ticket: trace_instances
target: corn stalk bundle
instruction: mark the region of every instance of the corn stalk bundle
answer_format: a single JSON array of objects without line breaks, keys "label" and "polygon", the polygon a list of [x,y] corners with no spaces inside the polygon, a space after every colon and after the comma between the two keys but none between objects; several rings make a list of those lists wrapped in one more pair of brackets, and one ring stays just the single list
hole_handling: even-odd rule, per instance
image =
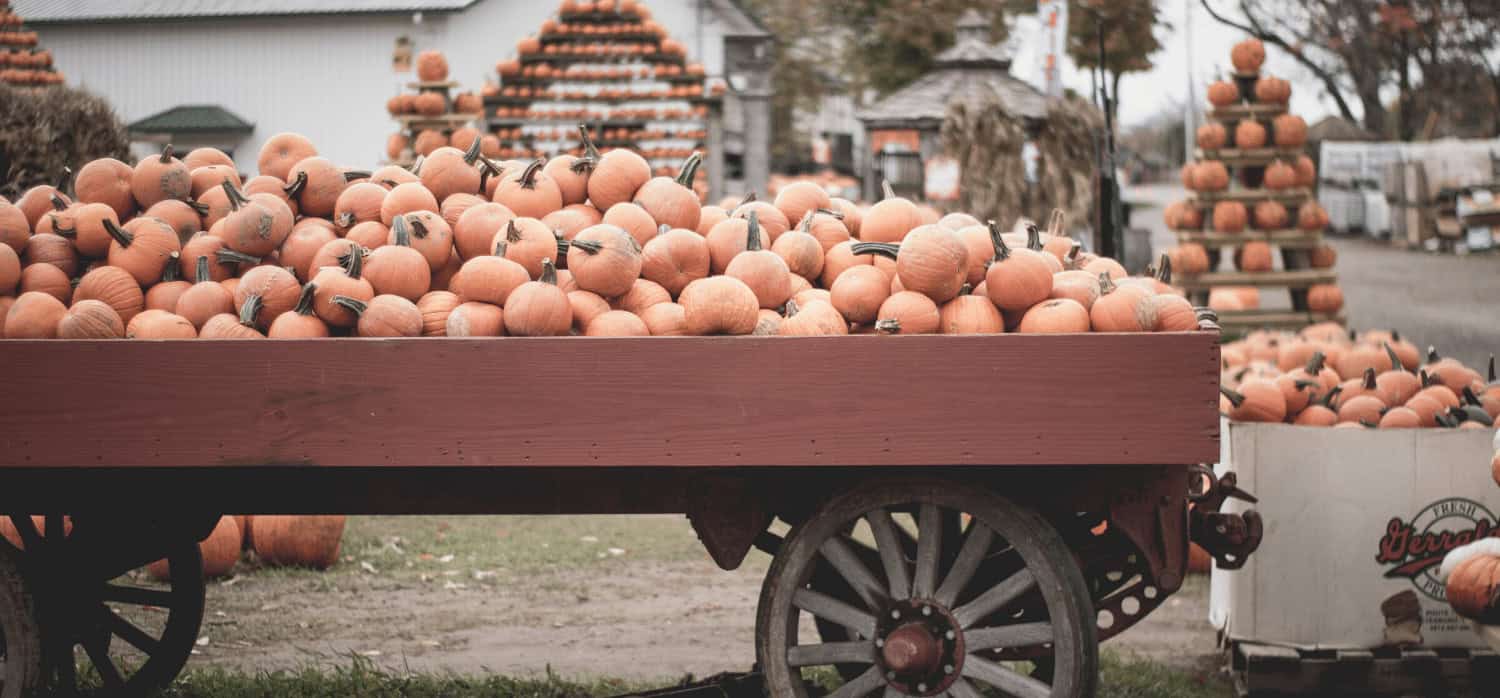
[{"label": "corn stalk bundle", "polygon": [[13,198],[30,187],[39,184],[56,184],[65,165],[105,157],[129,160],[128,141],[125,128],[108,103],[95,95],[69,87],[57,86],[42,90],[18,88],[0,84],[0,195]]}]

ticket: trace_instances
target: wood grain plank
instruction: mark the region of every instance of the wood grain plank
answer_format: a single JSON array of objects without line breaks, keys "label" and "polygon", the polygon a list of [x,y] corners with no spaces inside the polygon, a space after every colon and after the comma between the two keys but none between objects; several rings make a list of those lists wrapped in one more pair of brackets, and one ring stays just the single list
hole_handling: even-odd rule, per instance
[{"label": "wood grain plank", "polygon": [[266,465],[377,466],[753,466],[1160,464],[1210,463],[1218,456],[1217,333],[1164,334],[759,338],[551,338],[172,342],[0,341],[6,397],[0,409],[0,467],[66,467]]}]

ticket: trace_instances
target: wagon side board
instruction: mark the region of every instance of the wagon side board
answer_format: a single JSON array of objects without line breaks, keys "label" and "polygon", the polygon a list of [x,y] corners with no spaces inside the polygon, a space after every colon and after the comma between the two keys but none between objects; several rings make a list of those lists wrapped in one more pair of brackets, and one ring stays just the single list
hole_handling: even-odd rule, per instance
[{"label": "wagon side board", "polygon": [[1198,332],[1162,334],[759,338],[654,338],[360,339],[293,341],[1,341],[0,481],[6,468],[86,468],[251,466],[369,467],[926,466],[1177,464],[1212,462],[1218,455],[1218,335]]}]

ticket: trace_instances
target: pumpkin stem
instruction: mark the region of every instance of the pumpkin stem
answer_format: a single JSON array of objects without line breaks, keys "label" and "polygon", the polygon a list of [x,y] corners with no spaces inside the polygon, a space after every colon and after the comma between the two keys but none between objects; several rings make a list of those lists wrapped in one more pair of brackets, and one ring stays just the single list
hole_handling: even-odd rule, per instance
[{"label": "pumpkin stem", "polygon": [[411,227],[416,238],[420,239],[424,239],[428,236],[429,232],[426,228],[425,224],[419,219],[411,219],[407,221]]},{"label": "pumpkin stem", "polygon": [[1233,389],[1220,385],[1219,388],[1220,393],[1226,397],[1236,409],[1243,404],[1245,399],[1244,395]]},{"label": "pumpkin stem", "polygon": [[484,165],[479,168],[480,172],[480,183],[478,189],[479,192],[483,193],[487,187],[487,182],[491,174],[492,169],[489,165],[488,160],[484,160]]},{"label": "pumpkin stem", "polygon": [[338,215],[336,222],[339,227],[346,228],[352,227],[356,220],[355,215],[351,212],[347,211]]},{"label": "pumpkin stem", "polygon": [[508,240],[502,239],[495,242],[495,247],[493,253],[494,256],[499,257],[504,257],[508,248]]},{"label": "pumpkin stem", "polygon": [[476,137],[464,154],[464,161],[466,165],[473,166],[479,158],[481,150],[481,138]]},{"label": "pumpkin stem", "polygon": [[995,220],[992,219],[987,221],[987,225],[994,251],[994,255],[992,261],[1003,261],[1008,259],[1011,253],[1010,249],[1003,239],[1003,235]]},{"label": "pumpkin stem", "polygon": [[1054,237],[1060,237],[1064,236],[1065,214],[1061,208],[1054,208],[1050,215],[1048,227],[1048,234]]},{"label": "pumpkin stem", "polygon": [[750,190],[746,195],[741,201],[740,206],[753,202],[757,200],[757,195],[754,190]]},{"label": "pumpkin stem", "polygon": [[542,270],[537,281],[555,286],[557,283],[556,267],[550,258],[544,258],[542,261]]},{"label": "pumpkin stem", "polygon": [[591,173],[598,162],[593,159],[586,156],[576,158],[570,166],[571,171],[577,174],[582,174]]},{"label": "pumpkin stem", "polygon": [[304,171],[299,171],[295,179],[283,188],[283,192],[290,198],[297,198],[306,186],[307,182],[307,173]]},{"label": "pumpkin stem", "polygon": [[168,142],[163,149],[160,155],[159,162],[163,164],[167,164],[170,163],[174,155],[174,146]]},{"label": "pumpkin stem", "polygon": [[49,213],[48,218],[52,221],[53,231],[58,235],[65,238],[76,238],[76,228],[69,228],[65,227],[61,220],[55,214]]},{"label": "pumpkin stem", "polygon": [[50,203],[56,211],[62,211],[66,210],[68,204],[61,198],[57,192],[53,192],[49,198]]},{"label": "pumpkin stem", "polygon": [[1433,345],[1429,345],[1427,355],[1427,363],[1431,364],[1437,362],[1441,358]]},{"label": "pumpkin stem", "polygon": [[1494,353],[1489,354],[1488,367],[1488,383],[1493,384],[1497,382],[1496,358]]},{"label": "pumpkin stem", "polygon": [[1360,418],[1358,421],[1359,424],[1367,428],[1376,428],[1377,425],[1364,418]]},{"label": "pumpkin stem", "polygon": [[895,243],[859,242],[851,245],[851,252],[857,255],[862,255],[866,254],[886,256],[891,259],[896,259],[899,253],[900,246]]},{"label": "pumpkin stem", "polygon": [[1431,386],[1437,382],[1433,376],[1429,375],[1425,369],[1421,369],[1419,372],[1420,383],[1423,388]]},{"label": "pumpkin stem", "polygon": [[1471,405],[1482,406],[1482,402],[1478,399],[1477,395],[1473,392],[1470,386],[1463,386],[1461,396],[1466,403]]},{"label": "pumpkin stem", "polygon": [[587,125],[580,123],[578,127],[585,152],[584,158],[595,163],[601,158],[600,154],[592,140]]},{"label": "pumpkin stem", "polygon": [[1398,357],[1391,346],[1388,342],[1382,342],[1382,345],[1389,359],[1392,363],[1392,370],[1400,372],[1404,372],[1404,368]]},{"label": "pumpkin stem", "polygon": [[209,209],[208,205],[197,201],[189,200],[183,202],[191,208],[194,212],[200,216],[207,215]]},{"label": "pumpkin stem", "polygon": [[421,168],[425,161],[425,155],[418,155],[414,160],[412,164],[408,170],[414,174],[419,174]]},{"label": "pumpkin stem", "polygon": [[1362,387],[1367,390],[1373,390],[1377,387],[1375,379],[1375,371],[1373,367],[1367,367],[1364,372],[1363,377]]},{"label": "pumpkin stem", "polygon": [[745,251],[759,251],[763,249],[760,238],[760,228],[756,212],[752,210],[748,213],[747,220],[747,239]]},{"label": "pumpkin stem", "polygon": [[134,235],[127,231],[122,229],[113,221],[108,218],[103,218],[102,221],[105,228],[109,235],[120,245],[127,248],[133,243]]},{"label": "pumpkin stem", "polygon": [[215,262],[222,265],[248,264],[253,265],[260,264],[261,258],[249,255],[227,248],[220,248],[215,251]]},{"label": "pumpkin stem", "polygon": [[886,334],[899,334],[901,327],[899,319],[889,319],[877,320],[874,326],[877,331]]},{"label": "pumpkin stem", "polygon": [[566,257],[571,246],[570,241],[564,238],[557,230],[553,232],[556,241],[558,258],[561,259]]},{"label": "pumpkin stem", "polygon": [[244,196],[240,191],[236,189],[230,181],[226,179],[221,184],[222,189],[224,190],[228,199],[231,210],[237,211],[242,206],[249,203],[249,199]]},{"label": "pumpkin stem", "polygon": [[[252,294],[247,296],[239,312],[239,323],[250,328],[255,326],[255,318],[259,313],[263,307],[263,298],[258,294]],[[204,259],[200,256],[200,260]]]},{"label": "pumpkin stem", "polygon": [[1107,295],[1116,290],[1116,286],[1107,272],[1100,272],[1100,281],[1101,295]]},{"label": "pumpkin stem", "polygon": [[797,303],[794,300],[790,299],[783,305],[783,317],[789,319],[797,314],[800,309]]},{"label": "pumpkin stem", "polygon": [[1316,376],[1323,370],[1326,360],[1326,355],[1320,351],[1315,351],[1310,358],[1305,368],[1306,372],[1311,375]]},{"label": "pumpkin stem", "polygon": [[1076,268],[1078,263],[1078,258],[1082,247],[1081,243],[1075,241],[1070,248],[1064,261],[1069,268]]},{"label": "pumpkin stem", "polygon": [[294,310],[298,315],[309,316],[314,313],[314,299],[317,288],[315,283],[309,282],[303,286],[297,303]]},{"label": "pumpkin stem", "polygon": [[1172,278],[1172,270],[1170,258],[1165,252],[1161,257],[1160,266],[1157,271],[1155,277],[1157,280],[1164,284],[1170,285]]},{"label": "pumpkin stem", "polygon": [[1320,385],[1318,382],[1310,380],[1302,379],[1294,382],[1295,389],[1304,391],[1312,387]]},{"label": "pumpkin stem", "polygon": [[211,280],[209,261],[207,255],[199,255],[196,261],[195,272],[195,283],[202,283]]},{"label": "pumpkin stem", "polygon": [[506,241],[510,243],[518,242],[522,239],[518,228],[516,227],[514,217],[507,222],[506,237]]},{"label": "pumpkin stem", "polygon": [[363,170],[351,170],[343,172],[343,176],[346,183],[362,179],[366,179],[371,176],[371,172]]},{"label": "pumpkin stem", "polygon": [[1039,251],[1043,249],[1040,239],[1040,230],[1033,224],[1027,224],[1027,248],[1035,251]]},{"label": "pumpkin stem", "polygon": [[842,212],[829,209],[819,208],[814,211],[815,213],[830,216],[840,221],[844,220],[845,216]]},{"label": "pumpkin stem", "polygon": [[701,163],[702,158],[700,152],[693,152],[685,161],[676,179],[677,183],[687,188],[691,189],[694,177]]},{"label": "pumpkin stem", "polygon": [[1440,412],[1434,415],[1435,421],[1441,426],[1448,428],[1456,428],[1459,422],[1455,420],[1448,414],[1444,412]]},{"label": "pumpkin stem", "polygon": [[897,197],[892,186],[889,180],[882,180],[881,184],[882,188],[883,199],[892,199]]},{"label": "pumpkin stem", "polygon": [[54,188],[56,191],[66,193],[69,188],[73,173],[70,167],[64,166],[59,176],[57,183]]},{"label": "pumpkin stem", "polygon": [[363,249],[351,249],[348,254],[340,257],[340,261],[347,275],[352,279],[361,279],[364,252]]},{"label": "pumpkin stem", "polygon": [[598,254],[602,250],[603,246],[600,242],[591,240],[580,240],[576,239],[567,242],[570,249],[579,249],[590,255]]},{"label": "pumpkin stem", "polygon": [[971,295],[974,289],[973,285],[967,282],[966,282],[960,287],[959,295]]},{"label": "pumpkin stem", "polygon": [[368,307],[367,303],[358,299],[342,295],[335,295],[330,299],[331,302],[344,308],[358,315],[362,315],[366,311]]},{"label": "pumpkin stem", "polygon": [[411,236],[410,229],[405,220],[405,216],[398,215],[393,218],[391,229],[394,239],[394,244],[398,246],[405,246],[409,247],[411,243]]},{"label": "pumpkin stem", "polygon": [[164,266],[161,281],[168,282],[180,280],[181,276],[180,271],[180,252],[173,251],[168,254],[168,263]]},{"label": "pumpkin stem", "polygon": [[519,178],[518,183],[523,189],[534,189],[536,185],[536,178],[545,163],[542,159],[536,159],[529,163]]}]

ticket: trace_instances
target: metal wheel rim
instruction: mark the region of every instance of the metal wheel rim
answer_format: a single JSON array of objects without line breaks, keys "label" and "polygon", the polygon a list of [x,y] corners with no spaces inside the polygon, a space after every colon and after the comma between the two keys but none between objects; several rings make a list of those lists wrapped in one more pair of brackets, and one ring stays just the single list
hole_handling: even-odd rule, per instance
[{"label": "metal wheel rim", "polygon": [[[64,694],[78,691],[77,661],[82,657],[92,666],[110,696],[139,696],[166,685],[181,672],[196,642],[204,611],[205,595],[201,552],[196,542],[187,539],[169,543],[165,556],[170,569],[166,589],[141,586],[112,573],[100,578],[87,572],[90,561],[69,546],[72,536],[62,536],[62,516],[47,516],[44,534],[38,531],[29,516],[11,516],[29,555],[38,562],[31,574],[38,579],[38,612],[41,620],[43,685]],[[159,632],[145,631],[116,610],[132,606],[165,609],[166,617]],[[119,660],[120,650],[128,646],[148,657],[142,663],[127,666]]]},{"label": "metal wheel rim", "polygon": [[[830,695],[841,698],[879,693],[889,698],[906,695],[978,696],[981,688],[996,688],[1006,695],[1079,697],[1093,695],[1097,679],[1097,645],[1092,607],[1083,578],[1060,536],[1043,518],[994,495],[941,483],[875,485],[833,499],[788,534],[767,575],[758,611],[757,650],[771,697],[804,698],[810,693],[801,666],[820,665],[864,668]],[[912,685],[909,666],[893,673],[886,648],[875,640],[895,637],[878,623],[894,600],[915,599],[956,623],[954,637],[942,643],[942,671],[953,678],[937,685]],[[891,510],[918,503],[917,521],[938,522],[943,508],[969,514],[974,522],[963,530],[963,540],[944,565],[941,534],[936,542],[923,535],[924,526],[916,525],[919,564],[898,563],[896,556],[881,556],[881,564],[858,571],[850,562],[848,538],[839,534],[847,523],[865,520],[879,549]],[[986,589],[969,589],[966,583],[986,554],[1007,544],[1025,565],[1007,580]],[[856,628],[857,641],[800,644],[798,640],[802,611]],[[847,604],[807,588],[821,559],[862,590],[861,604]],[[1040,646],[1048,639],[1050,652],[1035,657],[1039,678],[1004,666],[994,647]],[[996,622],[1029,592],[1041,595],[1048,617],[1016,623]]]}]

